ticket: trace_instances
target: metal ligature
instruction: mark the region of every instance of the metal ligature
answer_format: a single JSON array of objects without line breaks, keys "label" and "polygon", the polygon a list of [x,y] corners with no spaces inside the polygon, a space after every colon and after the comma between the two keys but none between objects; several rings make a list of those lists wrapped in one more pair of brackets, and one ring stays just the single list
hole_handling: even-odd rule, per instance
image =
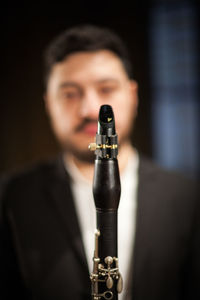
[{"label": "metal ligature", "polygon": [[96,155],[93,184],[93,192],[96,209],[97,227],[95,234],[95,247],[93,261],[93,270],[90,277],[92,288],[92,300],[109,299],[118,300],[118,293],[121,293],[123,286],[122,276],[119,271],[117,248],[117,214],[121,191],[119,171],[117,158],[118,150],[118,144],[117,135],[115,129],[115,122],[112,107],[108,105],[104,105],[100,107],[98,123],[98,128],[96,136],[96,143],[91,143],[89,146],[90,150],[95,151]]}]

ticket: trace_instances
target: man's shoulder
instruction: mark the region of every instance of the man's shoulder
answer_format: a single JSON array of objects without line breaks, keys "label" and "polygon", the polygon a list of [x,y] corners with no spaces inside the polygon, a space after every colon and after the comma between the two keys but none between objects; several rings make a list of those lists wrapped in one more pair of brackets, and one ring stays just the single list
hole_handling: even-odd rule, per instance
[{"label": "man's shoulder", "polygon": [[174,169],[169,169],[165,167],[162,166],[154,160],[146,156],[142,155],[140,155],[139,158],[139,172],[142,174],[149,175],[161,178],[164,177],[165,179],[174,180],[178,179],[177,180],[190,182],[194,182],[197,180],[194,178],[192,178],[188,176],[182,172],[178,171]]},{"label": "man's shoulder", "polygon": [[164,193],[174,195],[179,193],[188,197],[190,194],[191,198],[194,194],[195,196],[199,195],[199,180],[188,176],[178,171],[168,169],[161,166],[153,160],[142,155],[140,156],[139,171],[139,179],[143,182],[149,182],[153,186],[160,190]]},{"label": "man's shoulder", "polygon": [[1,187],[11,185],[25,184],[30,183],[34,183],[35,181],[39,182],[42,178],[46,177],[44,176],[53,170],[54,170],[57,163],[56,159],[53,160],[41,161],[25,167],[24,168],[17,171],[6,173],[1,176],[0,181]]},{"label": "man's shoulder", "polygon": [[31,194],[36,196],[42,193],[43,190],[48,187],[51,187],[56,180],[60,178],[64,178],[65,172],[61,157],[57,157],[54,159],[38,162],[19,171],[5,174],[0,180],[0,202],[9,201],[9,199],[17,199],[21,198],[30,197]]}]

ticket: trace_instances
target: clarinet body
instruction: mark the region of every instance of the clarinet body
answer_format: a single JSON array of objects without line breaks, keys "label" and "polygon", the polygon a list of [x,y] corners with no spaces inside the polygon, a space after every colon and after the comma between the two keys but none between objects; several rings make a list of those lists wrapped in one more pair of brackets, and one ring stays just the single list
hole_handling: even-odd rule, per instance
[{"label": "clarinet body", "polygon": [[93,192],[96,211],[97,228],[95,234],[95,247],[93,261],[93,271],[90,277],[92,286],[92,299],[94,300],[109,299],[118,300],[118,293],[122,292],[123,282],[119,269],[117,249],[117,214],[121,191],[119,171],[117,158],[118,150],[118,146],[117,135],[115,129],[115,124],[114,115],[111,106],[107,105],[102,105],[99,112],[98,128],[96,136],[96,143],[90,144],[90,149],[95,151],[96,155],[93,184]]}]

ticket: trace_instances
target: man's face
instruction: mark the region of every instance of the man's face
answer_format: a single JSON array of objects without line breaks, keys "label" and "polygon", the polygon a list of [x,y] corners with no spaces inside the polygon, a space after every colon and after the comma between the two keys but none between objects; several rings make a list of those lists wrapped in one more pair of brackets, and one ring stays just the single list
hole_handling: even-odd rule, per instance
[{"label": "man's face", "polygon": [[89,143],[94,141],[97,129],[97,122],[100,105],[107,104],[112,106],[115,115],[116,129],[119,139],[119,145],[124,143],[129,137],[133,121],[136,115],[137,107],[137,83],[129,80],[122,64],[119,58],[111,52],[107,50],[92,52],[78,52],[67,57],[65,61],[55,64],[50,75],[47,86],[47,92],[45,96],[46,105],[55,135],[62,146],[64,150],[71,152],[80,159],[89,160],[90,154],[88,150]]}]

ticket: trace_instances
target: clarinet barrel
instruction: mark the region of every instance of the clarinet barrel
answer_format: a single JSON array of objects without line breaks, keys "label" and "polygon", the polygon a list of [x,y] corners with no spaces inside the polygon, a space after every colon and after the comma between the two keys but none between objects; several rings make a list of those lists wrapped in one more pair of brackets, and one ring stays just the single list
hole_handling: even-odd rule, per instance
[{"label": "clarinet barrel", "polygon": [[122,290],[123,283],[121,275],[119,271],[117,247],[117,214],[121,191],[119,171],[117,158],[118,150],[118,146],[117,135],[115,129],[115,124],[114,115],[111,106],[107,105],[102,105],[99,112],[98,128],[96,136],[96,142],[90,145],[91,150],[95,150],[96,155],[94,172],[93,189],[94,200],[96,208],[97,228],[95,234],[95,247],[93,261],[93,271],[91,275],[92,291],[92,300],[109,299],[118,300],[118,295]]}]

